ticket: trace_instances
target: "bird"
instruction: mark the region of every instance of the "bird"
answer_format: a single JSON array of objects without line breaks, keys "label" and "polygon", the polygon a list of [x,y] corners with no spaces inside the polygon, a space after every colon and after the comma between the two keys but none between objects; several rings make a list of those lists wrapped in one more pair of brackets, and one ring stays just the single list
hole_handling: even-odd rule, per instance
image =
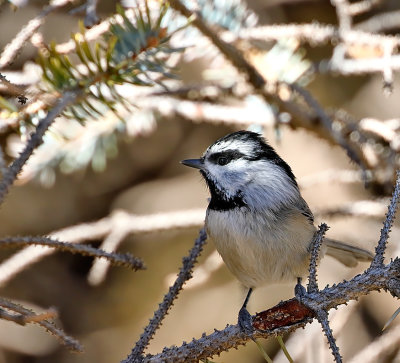
[{"label": "bird", "polygon": [[[181,160],[183,165],[199,170],[209,189],[210,197],[205,219],[206,234],[211,238],[228,269],[248,290],[246,297],[238,315],[238,323],[241,330],[250,334],[253,330],[251,316],[246,307],[253,289],[260,286],[298,281],[307,274],[310,258],[310,245],[316,230],[313,214],[301,194],[294,174],[291,168],[268,143],[261,134],[243,130],[228,134],[210,145],[200,158]],[[320,257],[326,254],[335,258],[346,266],[355,267],[359,261],[369,261],[374,256],[367,250],[325,237],[321,246]]]}]

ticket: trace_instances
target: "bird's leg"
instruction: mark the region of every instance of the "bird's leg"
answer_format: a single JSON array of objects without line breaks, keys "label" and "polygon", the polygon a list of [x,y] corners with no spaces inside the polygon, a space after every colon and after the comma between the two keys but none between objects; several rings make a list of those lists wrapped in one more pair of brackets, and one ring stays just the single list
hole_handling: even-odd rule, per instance
[{"label": "bird's leg", "polygon": [[302,278],[300,277],[297,278],[297,283],[294,290],[295,294],[296,297],[300,298],[306,294],[306,289],[302,286],[301,281],[302,283]]},{"label": "bird's leg", "polygon": [[250,288],[249,289],[244,302],[239,312],[238,317],[238,324],[242,332],[246,333],[246,334],[250,335],[253,333],[254,329],[252,323],[252,318],[250,313],[248,312],[247,307],[248,302],[250,297],[253,290],[254,289]]}]

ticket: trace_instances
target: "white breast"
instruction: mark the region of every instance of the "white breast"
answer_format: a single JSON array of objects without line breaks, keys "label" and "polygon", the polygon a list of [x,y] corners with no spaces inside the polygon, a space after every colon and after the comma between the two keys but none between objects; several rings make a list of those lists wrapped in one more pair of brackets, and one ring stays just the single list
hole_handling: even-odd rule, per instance
[{"label": "white breast", "polygon": [[227,267],[239,280],[245,287],[254,287],[266,284],[278,283],[293,280],[306,274],[309,261],[308,248],[316,228],[308,222],[306,217],[296,210],[285,210],[279,213],[266,211],[261,213],[250,213],[246,207],[223,211],[207,210],[206,225],[208,234],[213,240]]}]

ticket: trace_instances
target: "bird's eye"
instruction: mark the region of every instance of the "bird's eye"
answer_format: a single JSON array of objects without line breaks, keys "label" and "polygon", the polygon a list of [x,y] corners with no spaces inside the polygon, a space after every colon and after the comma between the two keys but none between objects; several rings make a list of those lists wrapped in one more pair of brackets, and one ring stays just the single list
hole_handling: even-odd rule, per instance
[{"label": "bird's eye", "polygon": [[223,166],[227,164],[228,162],[228,158],[224,157],[219,157],[217,161],[218,165]]}]

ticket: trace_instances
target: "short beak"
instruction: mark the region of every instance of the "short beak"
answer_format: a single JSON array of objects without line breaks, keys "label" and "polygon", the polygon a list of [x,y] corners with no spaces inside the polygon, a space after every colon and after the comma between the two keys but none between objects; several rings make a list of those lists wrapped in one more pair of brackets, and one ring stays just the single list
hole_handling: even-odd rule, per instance
[{"label": "short beak", "polygon": [[181,163],[186,166],[198,169],[202,169],[204,168],[204,164],[202,159],[185,159],[187,160],[182,160]]}]

